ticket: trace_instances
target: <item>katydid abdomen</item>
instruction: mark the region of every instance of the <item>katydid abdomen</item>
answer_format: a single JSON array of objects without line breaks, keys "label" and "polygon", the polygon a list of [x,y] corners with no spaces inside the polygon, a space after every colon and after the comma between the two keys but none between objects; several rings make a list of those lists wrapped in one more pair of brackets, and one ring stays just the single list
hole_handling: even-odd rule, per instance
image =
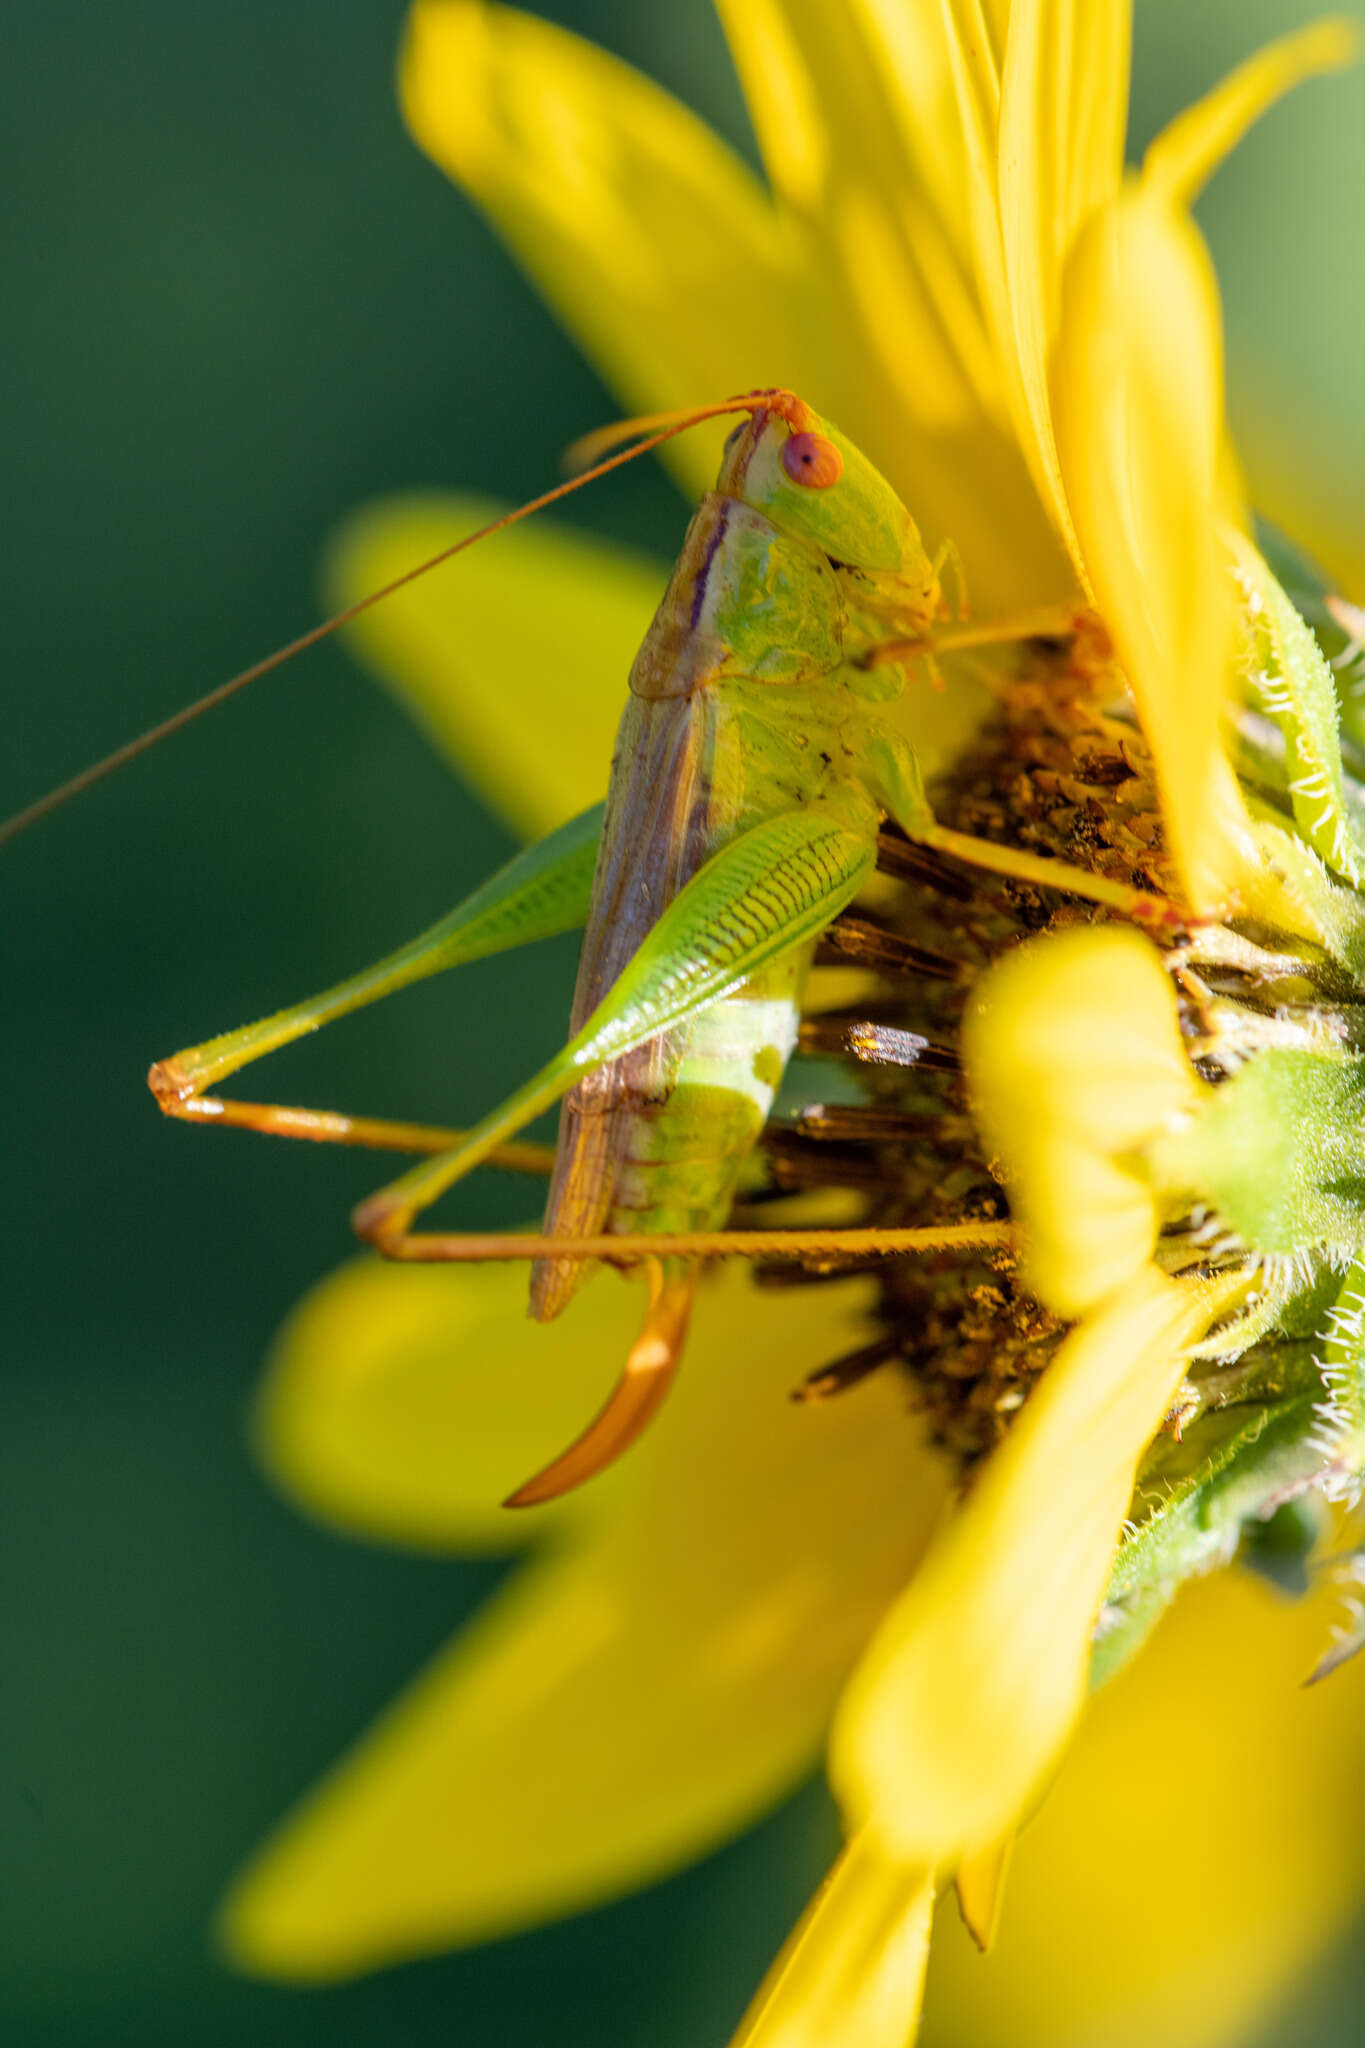
[{"label": "katydid abdomen", "polygon": [[[545,1232],[569,1235],[711,1232],[725,1224],[743,1166],[767,1120],[799,1029],[801,993],[813,948],[808,943],[745,982],[735,994],[710,1005],[690,1026],[673,1035],[683,1041],[670,1068],[671,1084],[652,1099],[619,1086],[607,1100],[588,1087],[564,1104],[554,1174]],[[532,1310],[541,1320],[554,1316],[567,1303],[583,1275],[583,1261],[538,1260],[532,1279]]]}]

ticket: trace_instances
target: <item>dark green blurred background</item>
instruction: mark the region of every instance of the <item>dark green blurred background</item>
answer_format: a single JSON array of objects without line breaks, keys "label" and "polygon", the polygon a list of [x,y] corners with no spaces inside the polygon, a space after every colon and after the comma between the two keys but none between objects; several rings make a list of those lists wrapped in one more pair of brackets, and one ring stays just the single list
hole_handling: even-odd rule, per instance
[{"label": "dark green blurred background", "polygon": [[[0,1451],[5,1592],[0,1607],[0,2039],[28,2044],[314,2042],[719,2043],[826,1856],[833,1823],[818,1791],[694,1874],[563,1929],[324,1993],[287,1993],[230,1979],[211,1960],[203,1933],[216,1894],[245,1850],[485,1593],[493,1574],[341,1542],[308,1526],[264,1489],[243,1446],[244,1408],[272,1328],[308,1283],[348,1253],[347,1208],[378,1177],[374,1160],[164,1124],[142,1086],[148,1061],[332,979],[434,918],[507,850],[508,840],[341,652],[327,648],[271,681],[16,846],[4,859],[6,1392]],[[3,424],[5,721],[0,810],[12,807],[312,621],[321,539],[359,501],[395,487],[453,484],[527,496],[553,479],[562,444],[615,409],[468,208],[405,140],[390,91],[398,0],[55,0],[5,8]],[[1365,513],[1353,502],[1365,441],[1359,217],[1365,178],[1365,89],[1357,76],[1280,111],[1219,180],[1204,213],[1227,288],[1235,420],[1263,496],[1346,564],[1365,558]],[[275,1063],[272,1095],[458,1123],[499,1096],[548,1048],[569,996],[572,947],[483,967],[473,1004],[456,982],[416,991]],[[1263,35],[1308,17],[1295,0],[1139,0],[1135,144]],[[707,0],[562,0],[543,9],[640,62],[750,147]],[[683,508],[661,476],[637,470],[599,491],[577,516],[672,551]],[[1345,1953],[1269,2041],[1358,2041]],[[452,1218],[513,1221],[525,1203],[495,1179],[451,1204]]]}]

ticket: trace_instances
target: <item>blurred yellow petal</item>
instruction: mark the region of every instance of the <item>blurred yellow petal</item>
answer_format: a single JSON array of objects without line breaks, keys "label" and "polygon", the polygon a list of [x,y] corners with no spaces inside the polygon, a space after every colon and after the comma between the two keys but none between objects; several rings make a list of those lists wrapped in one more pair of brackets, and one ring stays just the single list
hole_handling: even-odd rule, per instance
[{"label": "blurred yellow petal", "polygon": [[1192,907],[1209,911],[1226,896],[1242,856],[1246,817],[1222,748],[1221,721],[1229,693],[1233,619],[1231,583],[1219,536],[1226,514],[1219,483],[1223,404],[1221,322],[1217,289],[1204,245],[1186,216],[1132,184],[1092,219],[1067,266],[1054,390],[1059,453],[1077,536],[1097,604],[1134,691],[1157,770],[1168,837]]},{"label": "blurred yellow petal", "polygon": [[1012,325],[1000,219],[998,160],[1003,36],[993,32],[978,0],[942,0],[950,74],[957,101],[961,145],[967,167],[967,219],[976,281],[984,315],[998,354],[1003,389],[1010,415],[1017,425],[1023,417],[1018,362],[1010,340]]},{"label": "blurred yellow petal", "polygon": [[1091,1702],[1054,1786],[1016,1845],[1008,1904],[995,1950],[984,1962],[946,1909],[936,1927],[921,2048],[1094,2048],[1234,2048],[1288,1996],[1299,1974],[1338,1938],[1357,1909],[1365,1873],[1365,1840],[1358,1798],[1360,1731],[1365,1719],[1365,1658],[1309,1691],[1301,1683],[1325,1645],[1332,1602],[1321,1596],[1291,1602],[1245,1573],[1225,1573],[1186,1589],[1140,1658]]},{"label": "blurred yellow petal", "polygon": [[[515,831],[534,838],[603,796],[630,667],[668,576],[666,564],[547,519],[535,518],[417,580],[366,614],[349,629],[350,645],[416,716],[435,742]],[[379,501],[354,516],[334,539],[326,571],[329,593],[340,608],[508,510],[505,504],[473,495],[429,495]]]},{"label": "blurred yellow petal", "polygon": [[983,979],[964,1023],[963,1052],[974,1109],[989,1146],[1004,1168],[1013,1212],[1023,1229],[1025,1273],[1040,1298],[1062,1316],[1080,1315],[1128,1280],[1152,1255],[1162,1215],[1140,1155],[1151,1142],[1189,1120],[1204,1091],[1189,1065],[1180,1035],[1173,986],[1154,948],[1132,929],[1109,925],[1042,938],[1017,949]]},{"label": "blurred yellow petal", "polygon": [[718,0],[718,7],[773,188],[796,212],[815,217],[828,209],[831,182],[860,182],[881,192],[892,209],[922,190],[946,236],[962,240],[962,254],[970,258],[960,210],[966,191],[966,166],[954,107],[945,34],[937,6],[904,6],[889,0]]},{"label": "blurred yellow petal", "polygon": [[958,115],[946,26],[937,7],[905,7],[896,0],[721,0],[720,11],[772,180],[805,245],[806,323],[818,329],[823,352],[815,366],[823,408],[867,448],[910,504],[931,546],[950,538],[969,564],[972,604],[990,611],[1071,594],[1071,577],[1014,441],[1007,381],[978,288],[971,223],[972,183]]},{"label": "blurred yellow petal", "polygon": [[[224,1940],[240,1964],[268,1975],[317,1980],[492,1936],[617,1894],[676,1868],[743,1826],[811,1766],[844,1675],[916,1560],[945,1494],[893,1375],[879,1375],[835,1402],[795,1405],[786,1396],[808,1371],[850,1347],[867,1293],[859,1283],[807,1295],[758,1294],[733,1270],[703,1290],[679,1387],[638,1451],[583,1493],[568,1545],[524,1568],[295,1816],[245,1875],[225,1907]],[[484,1347],[473,1358],[449,1355],[450,1386],[397,1378],[392,1400],[425,1404],[390,1427],[378,1392],[361,1418],[399,1453],[425,1428],[448,1441],[461,1413],[499,1417],[518,1389],[489,1390],[505,1359]],[[565,1317],[592,1330],[606,1275]],[[501,1487],[516,1425],[502,1428],[491,1482]],[[620,1369],[613,1329],[602,1340],[602,1385]]]},{"label": "blurred yellow petal", "polygon": [[1191,205],[1204,184],[1249,129],[1278,98],[1310,77],[1343,68],[1358,56],[1361,38],[1359,25],[1345,17],[1330,17],[1273,41],[1242,63],[1209,93],[1176,116],[1151,145],[1143,163],[1143,184],[1180,204]]},{"label": "blurred yellow petal", "polygon": [[1130,30],[1130,0],[1017,0],[1011,12],[999,112],[999,205],[1003,259],[1011,316],[1010,342],[1017,354],[1025,415],[1019,430],[1040,490],[1085,580],[1056,450],[1049,387],[1051,350],[1060,320],[1062,268],[1080,226],[1096,206],[1112,197],[1120,182],[1127,110]]},{"label": "blurred yellow petal", "polygon": [[978,1949],[984,1953],[992,1950],[998,1929],[1007,1873],[1012,1857],[1016,1832],[1012,1827],[1004,1836],[982,1849],[967,1853],[959,1861],[954,1876],[954,1885],[961,1918]]},{"label": "blurred yellow petal", "polygon": [[[546,22],[476,0],[418,0],[399,77],[414,137],[485,211],[565,325],[632,411],[691,404],[754,384],[781,383],[807,394],[868,449],[911,501],[931,546],[950,537],[971,563],[973,603],[995,609],[1067,596],[1071,579],[1010,435],[1010,408],[959,230],[967,189],[964,152],[953,143],[942,31],[937,22],[879,0],[850,0],[854,15],[798,1],[730,11],[727,22],[759,127],[789,202],[779,208],[740,161],[686,109],[626,65]],[[667,454],[694,491],[713,481],[720,432],[704,428],[671,444]],[[814,211],[792,197],[815,189],[823,162],[832,167]],[[854,128],[864,136],[859,156],[849,155]]]},{"label": "blurred yellow petal", "polygon": [[1197,1290],[1177,1288],[1149,1269],[1068,1338],[959,1511],[874,1639],[842,1698],[832,1738],[831,1777],[853,1825],[871,1827],[885,1854],[914,1870],[983,1850],[1014,1824],[1054,1762],[1086,1697],[1091,1637],[1140,1455],[1163,1417],[1181,1374],[1184,1349],[1204,1329],[1210,1309]]},{"label": "blurred yellow petal", "polygon": [[[879,305],[894,296],[887,313],[905,341],[913,324],[918,345],[906,397],[927,424],[943,427],[963,422],[974,405],[998,414],[1002,402],[999,376],[974,296],[970,245],[963,232],[968,187],[943,29],[936,10],[887,5],[885,0],[718,0],[718,6],[773,187],[820,249],[822,275],[843,256],[856,293],[858,258],[845,244],[850,233],[863,247],[874,241],[884,257],[869,282]],[[867,324],[875,348],[877,318]]]},{"label": "blurred yellow petal", "polygon": [[910,2048],[920,2008],[928,1951],[934,1892],[931,1874],[908,1875],[880,1857],[870,1836],[856,1838],[844,1851],[772,1967],[734,2039],[732,2048]]},{"label": "blurred yellow petal", "polygon": [[[570,333],[633,412],[704,402],[757,385],[781,383],[812,389],[805,330],[817,323],[794,242],[784,235],[771,199],[745,165],[697,116],[633,68],[543,19],[476,0],[417,0],[399,67],[403,107],[414,138],[486,213]],[[697,489],[712,480],[719,435],[685,436],[677,452]]]}]

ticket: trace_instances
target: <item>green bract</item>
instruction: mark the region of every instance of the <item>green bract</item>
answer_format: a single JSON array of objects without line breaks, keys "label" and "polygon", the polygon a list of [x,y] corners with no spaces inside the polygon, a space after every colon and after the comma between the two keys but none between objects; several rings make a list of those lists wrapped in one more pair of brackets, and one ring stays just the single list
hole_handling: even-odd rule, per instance
[{"label": "green bract", "polygon": [[1168,1425],[1145,1459],[1097,1638],[1091,1677],[1104,1680],[1138,1648],[1182,1581],[1241,1555],[1286,1585],[1305,1584],[1323,1532],[1322,1500],[1354,1500],[1365,1480],[1365,1057],[1361,1057],[1365,926],[1362,789],[1344,765],[1336,677],[1304,613],[1330,631],[1331,617],[1303,561],[1291,561],[1301,613],[1251,544],[1236,541],[1250,707],[1240,717],[1239,766],[1268,875],[1250,917],[1194,935],[1189,951],[1208,993],[1204,1068],[1219,1084],[1203,1091],[1197,1112],[1146,1146],[1142,1166],[1165,1213],[1184,1212],[1157,1252],[1172,1271],[1196,1257],[1251,1256],[1257,1279],[1244,1306],[1200,1346]]}]

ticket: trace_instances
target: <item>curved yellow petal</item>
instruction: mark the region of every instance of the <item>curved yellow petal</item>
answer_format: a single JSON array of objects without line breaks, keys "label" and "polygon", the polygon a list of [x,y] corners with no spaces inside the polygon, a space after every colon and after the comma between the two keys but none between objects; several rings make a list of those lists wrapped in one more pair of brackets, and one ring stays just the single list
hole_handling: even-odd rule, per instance
[{"label": "curved yellow petal", "polygon": [[1229,693],[1233,626],[1231,581],[1219,538],[1227,512],[1219,482],[1223,406],[1221,320],[1216,283],[1202,242],[1190,221],[1159,197],[1131,184],[1084,229],[1067,267],[1054,389],[1058,445],[1068,499],[1089,581],[1136,697],[1139,714],[1153,752],[1171,845],[1193,908],[1211,910],[1225,897],[1241,859],[1246,820],[1221,742],[1221,721]]},{"label": "curved yellow petal", "polygon": [[845,1849],[773,1965],[734,2038],[732,2048],[910,2048],[919,2014],[928,1955],[934,1891],[932,1873],[908,1874],[883,1860],[870,1836],[863,1835]]},{"label": "curved yellow petal", "polygon": [[[733,1271],[703,1289],[680,1382],[653,1429],[617,1472],[587,1489],[567,1543],[523,1569],[285,1827],[240,1881],[225,1909],[224,1940],[241,1965],[272,1976],[319,1980],[509,1931],[627,1890],[686,1862],[756,1815],[811,1765],[844,1675],[918,1556],[945,1491],[893,1376],[878,1376],[835,1402],[796,1405],[786,1397],[807,1372],[857,1342],[863,1286],[761,1295]],[[606,1276],[568,1313],[591,1326]],[[438,1430],[459,1405],[436,1389]],[[491,1372],[501,1360],[485,1355],[466,1379]]]},{"label": "curved yellow petal", "polygon": [[974,1110],[991,1150],[1003,1165],[1013,1212],[1023,1228],[1025,1269],[1031,1286],[1052,1309],[1067,1317],[1083,1314],[1128,1280],[1151,1257],[1162,1217],[1157,1192],[1144,1168],[1143,1149],[1187,1121],[1199,1107],[1203,1089],[1188,1063],[1179,1030],[1174,988],[1153,947],[1129,927],[1107,926],[1044,937],[1017,949],[983,978],[964,1023],[963,1053]]},{"label": "curved yellow petal", "polygon": [[1308,1691],[1301,1684],[1326,1642],[1330,1607],[1321,1596],[1293,1603],[1246,1574],[1233,1571],[1185,1589],[1141,1657],[1091,1701],[1056,1781],[1016,1845],[1007,1905],[994,1953],[983,1961],[946,1910],[936,1928],[921,2048],[1149,2048],[1234,2048],[1291,1992],[1295,1978],[1339,1937],[1357,1910],[1365,1877],[1365,1799],[1360,1790],[1360,1730],[1365,1717],[1365,1658]]},{"label": "curved yellow petal", "polygon": [[986,1849],[1016,1821],[1059,1752],[1086,1696],[1091,1636],[1140,1454],[1158,1426],[1180,1377],[1184,1348],[1204,1329],[1210,1310],[1196,1291],[1179,1289],[1149,1269],[1067,1339],[967,1499],[874,1639],[841,1700],[831,1745],[831,1777],[853,1824],[869,1826],[887,1856],[915,1870]]},{"label": "curved yellow petal", "polygon": [[[763,383],[812,387],[804,333],[814,324],[796,244],[783,233],[771,200],[748,168],[688,109],[631,67],[545,20],[478,0],[419,0],[411,12],[400,68],[401,102],[414,139],[486,212],[567,329],[633,412],[704,403]],[[677,456],[697,489],[714,477],[717,432],[676,443]]]},{"label": "curved yellow petal", "polygon": [[1329,17],[1271,42],[1242,63],[1205,96],[1181,112],[1152,143],[1143,162],[1143,184],[1178,204],[1191,205],[1203,186],[1252,125],[1282,95],[1313,76],[1343,68],[1358,57],[1361,39],[1360,25],[1345,17]]},{"label": "curved yellow petal", "polygon": [[[516,831],[531,838],[563,822],[604,794],[616,727],[626,700],[629,669],[667,578],[665,564],[548,519],[538,518],[507,532],[395,593],[347,629],[352,650],[395,692],[460,771]],[[431,495],[382,500],[356,513],[333,539],[325,574],[329,593],[340,608],[506,511],[506,504],[474,495]]]}]

